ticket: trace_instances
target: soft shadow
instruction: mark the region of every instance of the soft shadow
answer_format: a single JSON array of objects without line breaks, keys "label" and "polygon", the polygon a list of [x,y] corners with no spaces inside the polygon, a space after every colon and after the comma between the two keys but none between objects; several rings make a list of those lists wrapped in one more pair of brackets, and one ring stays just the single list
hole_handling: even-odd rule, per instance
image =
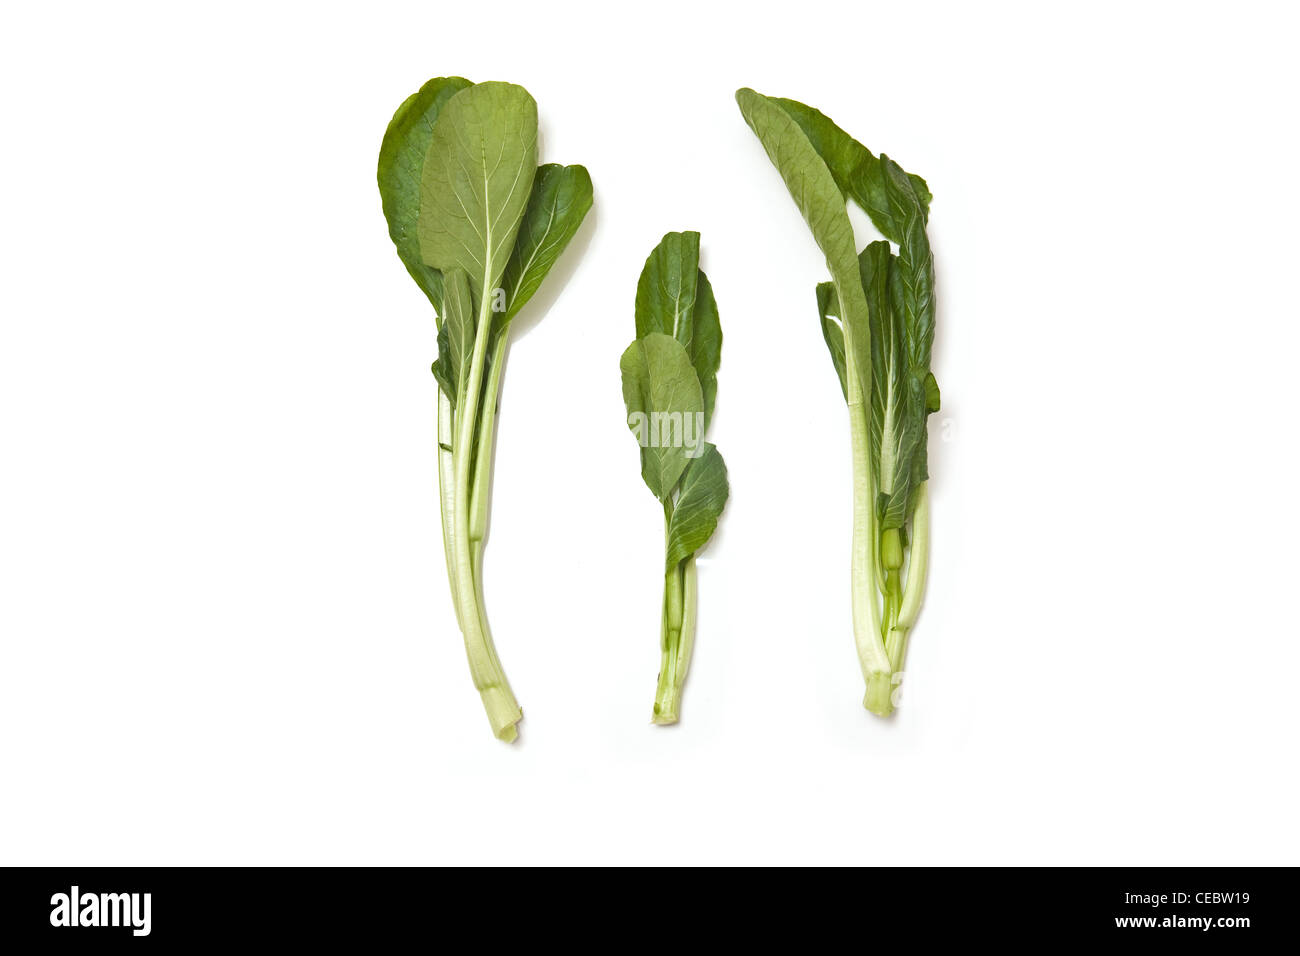
[{"label": "soft shadow", "polygon": [[598,216],[597,207],[594,203],[578,230],[534,295],[525,305],[512,322],[510,345],[530,332],[549,311],[568,284],[589,246]]},{"label": "soft shadow", "polygon": [[[951,420],[956,425],[957,416],[953,412],[944,381],[936,374],[940,391],[941,404],[940,411],[932,416],[931,427],[927,429],[927,466],[929,474],[929,483],[932,491],[942,488],[947,468],[947,456],[943,452],[944,421]],[[936,318],[935,324],[936,334],[931,353],[931,369],[942,367],[946,351],[947,336],[944,332],[949,314],[949,301],[945,284],[937,278],[941,274],[939,267],[943,260],[941,247],[936,248],[932,240],[932,249],[936,266],[935,296]]]}]

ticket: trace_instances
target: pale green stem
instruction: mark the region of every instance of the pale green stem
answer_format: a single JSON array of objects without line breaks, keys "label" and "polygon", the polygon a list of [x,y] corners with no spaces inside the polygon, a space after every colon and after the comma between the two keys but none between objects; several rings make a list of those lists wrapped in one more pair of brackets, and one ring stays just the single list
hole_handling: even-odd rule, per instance
[{"label": "pale green stem", "polygon": [[698,577],[695,556],[693,555],[683,562],[682,569],[683,591],[683,602],[681,632],[681,646],[676,677],[677,691],[679,696],[691,663],[696,625],[698,594]]},{"label": "pale green stem", "polygon": [[867,687],[863,705],[871,712],[882,716],[890,713],[890,666],[883,642],[876,594],[874,512],[868,451],[868,430],[867,415],[851,349],[846,354],[846,376],[851,434],[854,483],[854,500],[851,577],[853,622],[855,641]]},{"label": "pale green stem", "polygon": [[930,513],[927,481],[919,485],[912,519],[911,544],[908,568],[908,577],[900,608],[898,626],[908,628],[913,626],[920,610],[927,582],[930,529]]},{"label": "pale green stem", "polygon": [[487,383],[483,393],[475,445],[475,461],[470,499],[470,543],[479,621],[494,668],[503,672],[491,633],[483,593],[483,553],[489,513],[492,470],[492,457],[497,409],[507,338],[507,330],[496,331],[487,371]]},{"label": "pale green stem", "polygon": [[695,559],[693,555],[680,563],[678,567],[665,575],[665,600],[661,666],[657,685],[653,719],[654,723],[664,725],[676,723],[679,717],[682,692],[691,661],[695,633],[698,583]]},{"label": "pale green stem", "polygon": [[[690,650],[693,643],[693,633],[685,633],[688,620],[693,632],[695,598],[694,563],[692,558],[689,562],[680,562],[665,572],[661,626],[661,665],[658,677],[652,722],[662,725],[676,723],[679,714],[681,690],[689,663]],[[664,501],[666,542],[674,508],[671,501]],[[690,563],[690,592],[688,596],[685,566]],[[686,612],[689,602],[689,620]]]},{"label": "pale green stem", "polygon": [[[521,719],[522,713],[506,679],[482,616],[475,556],[470,534],[471,482],[474,460],[474,440],[487,351],[492,328],[489,296],[484,295],[477,326],[469,374],[457,410],[455,453],[455,515],[453,540],[462,629],[472,677],[483,701],[493,732],[500,740],[513,741],[517,734],[515,724]],[[470,608],[477,608],[480,613],[470,613]]]},{"label": "pale green stem", "polygon": [[477,608],[480,626],[486,638],[486,646],[491,658],[493,667],[504,675],[492,636],[486,612],[486,604],[484,600],[482,583],[483,577],[483,540],[471,541],[471,547]]}]

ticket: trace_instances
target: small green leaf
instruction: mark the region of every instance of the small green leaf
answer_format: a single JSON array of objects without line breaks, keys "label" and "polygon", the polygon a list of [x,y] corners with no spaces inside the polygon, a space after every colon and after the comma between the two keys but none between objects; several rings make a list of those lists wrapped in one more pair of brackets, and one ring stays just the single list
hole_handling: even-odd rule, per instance
[{"label": "small green leaf", "polygon": [[691,332],[690,340],[684,343],[701,384],[704,402],[705,429],[711,421],[716,399],[717,385],[717,372],[720,366],[722,334],[718,309],[710,281],[701,269],[697,276],[697,289],[690,328]]},{"label": "small green leaf", "polygon": [[697,289],[700,236],[698,232],[671,232],[666,234],[647,258],[638,282],[635,307],[636,333],[639,339],[652,331],[673,336],[685,346],[689,340]]},{"label": "small green leaf", "polygon": [[442,321],[438,330],[437,337],[438,355],[432,367],[433,374],[443,394],[447,396],[454,408],[457,396],[456,374],[452,364],[450,350],[450,342],[447,323]]},{"label": "small green leaf", "polygon": [[919,485],[929,479],[928,468],[927,425],[929,415],[940,410],[941,400],[939,387],[933,373],[927,371],[921,386],[923,397],[925,418],[913,457],[910,480],[911,496],[908,507],[909,515],[914,510],[915,500]]},{"label": "small green leaf", "polygon": [[445,273],[454,267],[465,270],[475,305],[481,305],[484,296],[491,296],[499,286],[511,254],[537,170],[537,114],[535,101],[522,87],[502,82],[484,82],[459,91],[446,102],[434,126],[423,170],[418,235],[423,262]]},{"label": "small green leaf", "polygon": [[714,532],[729,495],[728,477],[724,460],[714,445],[706,442],[704,454],[690,462],[682,479],[680,492],[669,524],[666,554],[666,570],[670,571],[681,561],[699,551],[708,541]]},{"label": "small green leaf", "polygon": [[702,442],[703,395],[698,377],[683,346],[667,334],[652,331],[631,344],[624,352],[620,362],[623,394],[630,428],[641,446],[642,476],[650,490],[663,501],[670,496],[688,462],[687,445]]},{"label": "small green leaf", "polygon": [[459,77],[440,77],[429,81],[401,104],[390,122],[382,142],[378,165],[378,181],[384,214],[399,257],[437,312],[441,313],[442,277],[439,271],[425,264],[420,252],[417,228],[419,214],[422,172],[434,125],[441,110],[448,100],[458,92],[472,85],[470,81]]},{"label": "small green leaf", "polygon": [[941,406],[941,397],[939,387],[936,379],[932,372],[927,372],[924,382],[925,404],[925,410],[927,414],[939,411]]},{"label": "small green leaf", "polygon": [[593,202],[593,187],[587,170],[579,165],[546,164],[538,168],[527,207],[503,278],[507,307],[501,322],[507,322],[514,318],[535,292],[560,255],[576,233]]},{"label": "small green leaf", "polygon": [[816,296],[823,334],[844,395],[847,400],[846,371],[843,330],[838,321],[838,301],[833,282],[822,282],[816,286]]},{"label": "small green leaf", "polygon": [[920,435],[920,439],[913,453],[910,465],[909,488],[907,512],[911,513],[918,487],[922,483],[928,480],[928,462],[927,433],[923,430]]}]

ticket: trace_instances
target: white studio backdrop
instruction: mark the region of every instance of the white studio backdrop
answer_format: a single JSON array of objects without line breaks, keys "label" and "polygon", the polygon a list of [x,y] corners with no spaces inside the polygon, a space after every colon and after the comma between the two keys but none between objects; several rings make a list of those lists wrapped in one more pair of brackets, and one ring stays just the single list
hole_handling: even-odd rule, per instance
[{"label": "white studio backdrop", "polygon": [[[479,4],[51,4],[10,12],[0,43],[5,152],[0,157],[0,455],[0,864],[392,863],[1296,863],[1295,449],[1286,425],[1300,326],[1290,280],[1297,260],[1294,14],[1281,4],[991,4]],[[587,165],[596,186],[595,210],[521,322],[505,377],[484,588],[499,651],[525,712],[518,746],[494,742],[468,675],[443,571],[434,480],[433,316],[389,244],[374,179],[378,144],[393,109],[431,75],[521,82],[540,104],[543,160]],[[934,549],[927,603],[912,640],[904,705],[888,723],[864,712],[849,615],[850,466],[846,414],[818,328],[812,287],[827,274],[812,238],[732,99],[740,85],[807,101],[929,181],[940,297],[935,363],[944,409],[930,421]],[[661,512],[641,481],[620,395],[618,357],[633,336],[634,287],[646,255],[666,230],[698,229],[726,335],[711,437],[727,457],[733,498],[701,565],[699,637],[678,727],[652,728],[662,561]]]}]

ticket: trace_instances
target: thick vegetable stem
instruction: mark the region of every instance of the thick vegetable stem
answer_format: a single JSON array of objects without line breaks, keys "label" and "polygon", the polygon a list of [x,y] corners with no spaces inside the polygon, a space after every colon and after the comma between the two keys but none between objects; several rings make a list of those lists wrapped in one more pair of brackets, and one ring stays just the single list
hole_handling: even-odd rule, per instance
[{"label": "thick vegetable stem", "polygon": [[[453,584],[471,675],[480,694],[493,732],[499,739],[509,742],[517,737],[516,725],[523,715],[502,669],[487,624],[483,607],[481,581],[481,550],[484,522],[473,522],[474,491],[478,491],[484,509],[490,453],[481,468],[477,469],[476,437],[492,438],[480,434],[480,404],[489,342],[492,337],[492,316],[485,301],[478,320],[468,380],[464,385],[455,415],[453,520],[452,524]],[[493,393],[483,397],[494,410],[497,395]]]},{"label": "thick vegetable stem", "polygon": [[853,352],[848,350],[846,380],[850,418],[854,482],[853,493],[854,503],[851,578],[853,623],[855,641],[866,684],[864,706],[873,713],[884,716],[892,712],[891,695],[892,691],[891,668],[882,637],[879,605],[876,598],[874,499],[868,453],[867,414],[853,361]]},{"label": "thick vegetable stem", "polygon": [[[677,723],[681,696],[692,653],[696,620],[697,578],[695,559],[693,555],[666,572],[665,577],[661,629],[661,662],[653,713],[653,723],[663,725]],[[665,502],[665,533],[672,516],[672,502]]]}]

